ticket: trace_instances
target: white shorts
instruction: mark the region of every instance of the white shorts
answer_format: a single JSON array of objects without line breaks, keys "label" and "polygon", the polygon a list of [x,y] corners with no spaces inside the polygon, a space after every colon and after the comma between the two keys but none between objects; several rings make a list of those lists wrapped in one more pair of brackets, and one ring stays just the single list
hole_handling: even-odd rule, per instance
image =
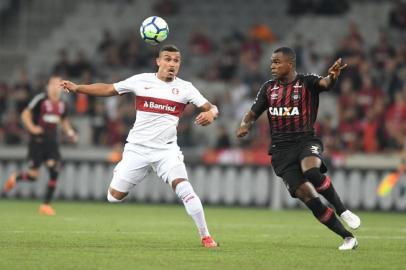
[{"label": "white shorts", "polygon": [[127,193],[136,185],[142,182],[142,181],[151,170],[154,170],[161,179],[166,183],[171,184],[173,180],[180,178],[184,179],[188,179],[186,168],[184,162],[184,158],[179,146],[175,143],[171,144],[169,149],[155,149],[140,145],[128,143],[126,143],[123,154],[122,160],[116,165],[110,187],[120,192]]}]

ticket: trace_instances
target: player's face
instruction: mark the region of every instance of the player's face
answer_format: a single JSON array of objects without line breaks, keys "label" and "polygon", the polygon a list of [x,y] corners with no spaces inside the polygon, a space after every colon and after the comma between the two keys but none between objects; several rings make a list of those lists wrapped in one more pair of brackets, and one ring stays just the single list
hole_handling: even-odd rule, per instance
[{"label": "player's face", "polygon": [[61,94],[62,88],[60,87],[61,81],[62,83],[62,78],[58,77],[51,77],[48,82],[47,89],[49,98],[52,100],[59,100]]},{"label": "player's face", "polygon": [[168,82],[174,80],[175,76],[177,75],[179,70],[181,61],[181,57],[179,52],[174,52],[162,51],[156,61],[159,68],[158,69],[157,75],[160,79]]},{"label": "player's face", "polygon": [[284,55],[280,52],[276,53],[273,53],[271,59],[271,72],[273,77],[277,79],[281,79],[287,76],[291,71],[293,67],[293,65],[292,61],[288,56]]}]

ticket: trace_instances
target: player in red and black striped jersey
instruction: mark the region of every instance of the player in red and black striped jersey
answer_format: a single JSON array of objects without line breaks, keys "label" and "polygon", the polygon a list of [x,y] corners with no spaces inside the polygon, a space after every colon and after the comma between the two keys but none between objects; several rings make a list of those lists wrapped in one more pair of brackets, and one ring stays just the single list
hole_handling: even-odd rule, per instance
[{"label": "player in red and black striped jersey", "polygon": [[329,176],[325,175],[327,169],[322,158],[323,145],[320,139],[314,135],[314,124],[317,117],[319,102],[319,94],[332,88],[341,71],[346,66],[340,58],[329,68],[327,77],[323,77],[316,75],[305,75],[296,73],[296,58],[295,53],[291,48],[281,47],[272,53],[272,61],[271,68],[273,79],[264,83],[259,92],[250,111],[246,113],[237,132],[237,137],[243,137],[247,135],[253,124],[262,113],[266,110],[269,121],[271,137],[272,142],[269,151],[272,156],[272,165],[276,174],[282,178],[291,195],[301,200],[323,224],[343,238],[344,242],[338,249],[343,250],[355,249],[358,244],[352,233],[346,230],[335,214],[333,209],[324,204],[317,195],[322,194],[334,207],[336,212],[353,230],[360,226],[360,219],[343,205],[339,196],[335,190]]},{"label": "player in red and black striped jersey", "polygon": [[49,171],[49,179],[45,195],[44,202],[40,207],[39,212],[45,215],[55,215],[55,211],[50,205],[51,200],[56,186],[59,172],[61,155],[60,157],[58,138],[58,125],[61,125],[63,130],[73,142],[77,142],[77,136],[72,127],[67,115],[67,107],[65,102],[60,99],[61,91],[60,84],[62,80],[59,76],[51,76],[48,82],[47,88],[47,92],[41,93],[35,96],[21,114],[21,118],[26,128],[30,134],[30,139],[28,151],[28,170],[23,172],[13,172],[9,177],[4,186],[4,191],[7,192],[14,188],[19,181],[34,181],[38,178],[40,165],[45,161]]}]

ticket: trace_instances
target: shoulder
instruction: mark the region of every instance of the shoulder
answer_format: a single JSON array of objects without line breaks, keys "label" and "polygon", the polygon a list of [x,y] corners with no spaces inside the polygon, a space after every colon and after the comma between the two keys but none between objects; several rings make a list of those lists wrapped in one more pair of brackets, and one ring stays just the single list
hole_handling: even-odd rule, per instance
[{"label": "shoulder", "polygon": [[189,91],[199,91],[193,84],[192,82],[185,80],[182,79],[178,77],[176,77],[174,86],[175,84],[178,87],[185,89]]},{"label": "shoulder", "polygon": [[309,80],[322,79],[323,77],[321,75],[313,73],[309,73],[305,74],[298,74],[298,77],[302,79],[303,80]]},{"label": "shoulder", "polygon": [[31,100],[28,106],[29,108],[33,108],[34,107],[38,104],[39,104],[43,101],[47,99],[47,95],[44,91],[44,93],[41,93],[34,96]]},{"label": "shoulder", "polygon": [[136,74],[128,78],[127,80],[135,81],[146,80],[151,80],[155,78],[155,74],[153,73],[139,73],[141,74]]},{"label": "shoulder", "polygon": [[194,88],[193,84],[192,83],[192,82],[182,79],[178,77],[175,78],[175,83],[181,85],[189,87],[193,87]]},{"label": "shoulder", "polygon": [[276,80],[272,79],[271,79],[267,81],[262,84],[260,88],[260,91],[265,91],[268,87],[273,86],[276,82]]}]

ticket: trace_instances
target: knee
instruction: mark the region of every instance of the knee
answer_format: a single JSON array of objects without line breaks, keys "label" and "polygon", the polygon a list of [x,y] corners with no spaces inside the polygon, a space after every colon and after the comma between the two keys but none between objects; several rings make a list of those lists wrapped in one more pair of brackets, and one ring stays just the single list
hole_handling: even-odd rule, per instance
[{"label": "knee", "polygon": [[126,193],[120,192],[110,187],[107,193],[107,200],[112,203],[115,203],[122,202],[128,193]]},{"label": "knee", "polygon": [[317,197],[317,193],[314,188],[313,185],[308,182],[306,182],[299,186],[299,187],[295,192],[296,197],[300,199],[301,201],[305,203],[308,201]]},{"label": "knee", "polygon": [[318,192],[320,192],[325,190],[329,188],[331,184],[330,178],[327,176],[321,173],[319,168],[315,167],[313,168],[312,168],[303,173],[305,178],[311,182],[314,186]]},{"label": "knee", "polygon": [[36,180],[38,178],[39,174],[39,173],[38,169],[31,169],[29,170],[28,171],[28,177],[33,180]]},{"label": "knee", "polygon": [[174,185],[172,181],[172,187],[177,195],[182,199],[188,197],[189,195],[194,194],[194,191],[192,186],[189,181],[183,180],[175,184]]},{"label": "knee", "polygon": [[187,180],[182,178],[178,178],[174,180],[171,183],[172,188],[176,193],[176,190],[177,186],[183,182],[187,182]]},{"label": "knee", "polygon": [[309,181],[316,187],[322,184],[323,181],[325,177],[320,171],[320,168],[316,167],[312,167],[314,168],[309,169],[303,173],[304,177]]}]

